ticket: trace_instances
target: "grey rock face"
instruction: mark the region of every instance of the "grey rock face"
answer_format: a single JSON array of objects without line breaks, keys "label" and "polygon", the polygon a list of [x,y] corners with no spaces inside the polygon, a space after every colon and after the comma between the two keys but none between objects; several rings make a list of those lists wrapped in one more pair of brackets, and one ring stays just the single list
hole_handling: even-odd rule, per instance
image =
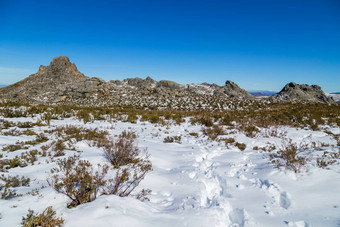
[{"label": "grey rock face", "polygon": [[253,97],[253,96],[249,94],[246,90],[242,89],[235,83],[229,80],[227,80],[225,84],[225,86],[221,87],[217,86],[214,92],[215,95],[225,95],[230,98],[248,99],[252,99]]},{"label": "grey rock face", "polygon": [[277,94],[272,96],[273,99],[280,100],[300,101],[303,102],[319,102],[330,103],[334,103],[334,101],[331,97],[327,97],[325,93],[322,91],[321,87],[317,85],[297,84],[293,82],[289,82],[291,83],[286,84],[282,90]]},{"label": "grey rock face", "polygon": [[[79,72],[75,64],[70,62],[68,57],[63,56],[59,57],[55,57],[48,66],[40,66],[38,72],[29,76],[25,79],[9,86],[0,88],[0,102],[38,103],[56,103],[60,102],[83,103],[87,103],[96,104],[99,99],[103,100],[103,103],[120,103],[121,99],[136,104],[143,105],[142,100],[163,100],[162,102],[170,104],[176,103],[176,98],[183,99],[200,100],[219,99],[223,100],[238,99],[251,100],[253,96],[233,82],[228,80],[224,86],[213,84],[204,83],[200,84],[182,85],[175,82],[166,80],[156,81],[149,77],[144,79],[138,78],[130,78],[122,81],[116,80],[112,80],[107,83],[103,80],[99,78],[90,78]],[[306,85],[300,85],[293,83],[288,83],[279,94],[271,97],[272,99],[281,100],[294,100],[306,102],[319,102],[334,103],[333,99],[327,97],[323,92],[319,86],[315,85],[310,86]]]},{"label": "grey rock face", "polygon": [[12,101],[10,102],[38,103],[52,101],[57,101],[60,99],[67,99],[63,96],[70,97],[82,97],[88,94],[99,90],[101,84],[106,82],[96,78],[89,78],[80,72],[78,70],[74,63],[70,62],[68,57],[62,56],[60,57],[55,57],[52,61],[49,66],[40,66],[38,72],[29,76],[25,79],[7,87],[0,89],[0,97],[5,100]]}]

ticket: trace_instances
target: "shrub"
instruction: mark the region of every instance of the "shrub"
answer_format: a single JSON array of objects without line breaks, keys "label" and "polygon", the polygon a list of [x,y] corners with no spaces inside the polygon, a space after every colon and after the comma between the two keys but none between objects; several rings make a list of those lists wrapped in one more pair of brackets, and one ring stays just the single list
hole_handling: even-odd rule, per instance
[{"label": "shrub", "polygon": [[7,187],[4,187],[4,188],[3,192],[0,193],[1,197],[0,198],[6,200],[7,200],[11,199],[15,197],[22,196],[22,194],[18,194],[13,190]]},{"label": "shrub", "polygon": [[12,152],[14,151],[22,149],[28,149],[28,147],[26,147],[21,143],[17,143],[19,144],[9,145],[8,145],[2,148],[4,149],[1,150],[6,151]]},{"label": "shrub", "polygon": [[34,227],[38,226],[47,227],[59,227],[63,226],[64,222],[63,218],[59,218],[55,217],[56,213],[57,212],[53,210],[52,206],[48,206],[41,214],[34,214],[34,211],[29,209],[27,214],[26,217],[22,217],[22,220],[21,225],[24,227]]},{"label": "shrub", "polygon": [[322,156],[321,159],[319,156],[316,160],[317,162],[317,166],[320,168],[325,168],[329,166],[329,165],[333,165],[338,162],[338,160],[340,157],[340,151],[336,152],[331,152],[325,151]]},{"label": "shrub", "polygon": [[25,186],[29,186],[30,180],[30,178],[27,178],[23,176],[21,178],[17,175],[18,176],[10,176],[6,177],[3,173],[0,177],[1,180],[5,182],[5,184],[4,185],[0,185],[0,189],[2,187],[16,187]]},{"label": "shrub", "polygon": [[76,119],[83,120],[84,124],[88,124],[87,123],[92,121],[92,118],[89,110],[84,110],[86,109],[78,111],[76,117],[78,118]]},{"label": "shrub", "polygon": [[306,165],[308,158],[304,157],[298,155],[299,151],[299,150],[296,144],[292,143],[291,139],[290,141],[284,143],[282,148],[276,153],[274,154],[270,154],[270,158],[273,164],[275,164],[276,168],[279,168],[284,165],[285,169],[291,169],[296,173],[300,172],[302,167]]},{"label": "shrub", "polygon": [[32,166],[37,159],[36,155],[38,154],[38,150],[31,150],[28,152],[22,153],[21,155],[21,159],[25,160],[27,162],[32,164]]},{"label": "shrub", "polygon": [[198,133],[194,132],[190,132],[192,133],[189,133],[189,135],[194,137],[198,137]]},{"label": "shrub", "polygon": [[106,181],[104,180],[104,176],[107,172],[107,168],[103,168],[102,170],[94,172],[93,168],[90,162],[85,160],[78,160],[76,156],[72,156],[66,159],[60,159],[57,163],[58,167],[51,170],[51,173],[57,173],[53,175],[48,180],[49,185],[53,187],[57,192],[64,194],[72,200],[68,205],[69,208],[74,207],[84,203],[90,202],[96,199],[99,188],[105,185]]},{"label": "shrub", "polygon": [[181,141],[181,136],[171,136],[173,137],[167,136],[168,137],[164,138],[163,142],[166,143],[172,143],[176,142],[174,143],[179,143],[180,145]]},{"label": "shrub", "polygon": [[252,138],[256,136],[260,131],[255,125],[241,124],[238,128],[240,131],[244,133],[247,137],[251,137]]},{"label": "shrub", "polygon": [[237,147],[242,151],[244,151],[246,148],[246,144],[242,143],[236,142],[235,146]]},{"label": "shrub", "polygon": [[65,151],[66,147],[67,146],[65,146],[63,141],[61,140],[59,140],[53,144],[52,148],[54,152],[53,157],[57,157],[65,155],[64,149]]},{"label": "shrub", "polygon": [[211,140],[215,140],[219,135],[225,135],[225,133],[223,129],[223,128],[217,125],[212,125],[214,126],[210,128],[206,128],[202,130],[204,135],[207,135]]},{"label": "shrub", "polygon": [[210,116],[208,115],[199,115],[197,116],[196,116],[190,119],[191,123],[194,124],[198,123],[203,125],[207,127],[209,127],[213,126],[213,122]]},{"label": "shrub", "polygon": [[[116,173],[114,180],[109,180],[104,190],[104,194],[114,194],[123,197],[129,196],[136,188],[139,184],[145,177],[148,172],[152,171],[152,166],[147,155],[147,157],[143,159],[139,159],[139,163],[133,163],[123,167],[119,168]],[[148,189],[143,189],[134,196],[141,201],[148,200],[147,196],[152,191]]]},{"label": "shrub", "polygon": [[104,152],[106,156],[111,163],[114,167],[115,168],[132,163],[136,163],[139,161],[138,156],[140,154],[140,150],[139,149],[135,143],[136,136],[135,133],[131,132],[123,131],[118,137],[117,139],[104,140],[99,143],[98,144],[99,147],[103,147]]},{"label": "shrub", "polygon": [[21,157],[17,156],[16,156],[12,159],[8,159],[0,160],[0,171],[6,171],[6,169],[15,168],[20,166],[21,167],[26,167],[27,165],[26,161],[19,158]]}]

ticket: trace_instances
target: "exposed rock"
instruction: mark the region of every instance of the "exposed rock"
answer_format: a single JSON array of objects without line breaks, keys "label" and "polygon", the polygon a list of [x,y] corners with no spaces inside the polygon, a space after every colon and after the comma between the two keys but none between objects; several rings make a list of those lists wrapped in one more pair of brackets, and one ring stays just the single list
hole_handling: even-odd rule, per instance
[{"label": "exposed rock", "polygon": [[235,83],[229,80],[227,80],[225,84],[225,86],[221,87],[217,86],[214,92],[215,95],[223,95],[223,94],[231,98],[248,99],[252,99],[253,97],[253,96],[249,94],[246,90],[242,89]]},{"label": "exposed rock", "polygon": [[87,97],[96,92],[101,92],[105,91],[105,86],[106,82],[98,78],[89,78],[80,72],[78,70],[75,64],[70,62],[68,57],[63,56],[53,58],[53,59],[49,66],[40,66],[38,72],[29,76],[25,79],[7,87],[0,89],[0,97],[11,101],[12,102],[36,103],[47,102],[56,102],[66,100],[65,97],[74,98],[78,98]]},{"label": "exposed rock", "polygon": [[297,84],[293,82],[286,84],[282,90],[277,94],[272,96],[273,99],[284,100],[294,101],[307,102],[319,102],[330,103],[334,103],[334,101],[331,97],[327,97],[325,93],[322,91],[321,87],[317,85]]},{"label": "exposed rock", "polygon": [[[86,105],[105,105],[109,104],[119,106],[124,105],[130,107],[138,106],[145,107],[152,106],[153,108],[157,105],[166,108],[170,106],[177,108],[189,99],[192,104],[185,108],[195,109],[195,105],[208,107],[212,103],[222,109],[228,108],[227,103],[232,99],[242,99],[252,102],[253,96],[233,82],[228,80],[224,86],[206,83],[198,84],[182,85],[172,81],[166,80],[156,81],[149,77],[144,79],[140,78],[129,78],[122,81],[114,80],[107,82],[99,78],[90,78],[79,72],[75,64],[70,62],[68,57],[62,56],[53,59],[49,66],[40,66],[38,72],[29,76],[25,79],[7,87],[0,88],[0,103],[7,102],[32,103],[34,104],[47,103],[60,103],[58,102]],[[315,102],[326,102],[333,103],[334,101],[323,93],[319,86],[298,85],[294,83],[290,83],[278,94],[271,97],[272,99],[287,100],[293,100]]]}]

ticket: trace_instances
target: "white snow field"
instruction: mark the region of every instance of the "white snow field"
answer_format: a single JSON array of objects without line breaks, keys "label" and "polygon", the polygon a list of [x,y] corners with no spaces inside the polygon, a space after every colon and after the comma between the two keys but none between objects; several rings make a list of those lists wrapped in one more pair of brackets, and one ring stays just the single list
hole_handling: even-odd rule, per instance
[{"label": "white snow field", "polygon": [[[95,121],[85,124],[73,118],[67,118],[63,120],[52,120],[50,126],[34,127],[33,130],[37,132],[63,125],[73,125],[106,130],[112,135],[117,135],[126,130],[132,130],[137,134],[138,147],[148,149],[154,170],[140,183],[139,188],[148,188],[152,190],[149,200],[142,202],[132,197],[119,197],[115,195],[102,195],[92,202],[86,203],[70,209],[65,206],[69,201],[68,197],[55,191],[46,181],[52,168],[56,166],[56,162],[51,162],[49,157],[40,157],[34,163],[22,168],[12,168],[2,174],[25,176],[31,179],[30,186],[14,188],[21,196],[6,200],[0,199],[0,226],[7,227],[20,226],[22,217],[27,215],[29,208],[40,214],[47,206],[53,206],[58,217],[63,217],[65,226],[114,226],[135,227],[165,226],[174,227],[185,226],[202,227],[219,226],[295,226],[299,227],[316,226],[340,226],[340,165],[337,163],[326,168],[318,168],[314,160],[317,155],[324,152],[316,149],[305,155],[311,155],[312,159],[298,174],[288,169],[278,169],[269,161],[269,152],[252,149],[256,147],[281,146],[284,140],[278,137],[268,136],[265,130],[252,139],[233,129],[226,129],[228,134],[219,137],[234,138],[237,142],[246,144],[246,149],[242,151],[234,145],[226,146],[224,142],[212,141],[201,133],[202,126],[191,124],[188,118],[183,124],[165,126],[139,121],[135,124],[124,122]],[[293,143],[309,145],[316,144],[328,144],[323,149],[338,152],[337,140],[325,132],[285,127],[280,127],[278,131],[285,139],[292,139]],[[90,146],[86,140],[75,144],[76,150],[82,151],[79,158],[89,160],[92,164],[109,163],[100,148]],[[7,136],[0,134],[0,148],[18,141],[32,140],[36,136]],[[18,150],[13,152],[2,151],[3,158],[12,158],[28,150]],[[163,143],[166,136],[181,136],[181,143]],[[34,118],[1,118],[10,121],[38,121]],[[334,134],[340,134],[340,129],[326,126]],[[72,156],[76,151],[66,150],[66,156]],[[188,134],[192,132],[198,133],[198,137]],[[33,148],[40,150],[41,144]],[[28,193],[38,189],[38,193]]]}]

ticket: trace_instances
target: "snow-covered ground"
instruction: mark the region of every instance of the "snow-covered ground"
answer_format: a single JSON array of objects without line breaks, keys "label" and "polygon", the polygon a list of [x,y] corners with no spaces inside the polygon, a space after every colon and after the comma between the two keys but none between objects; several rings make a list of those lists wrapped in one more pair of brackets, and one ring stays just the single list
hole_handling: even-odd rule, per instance
[{"label": "snow-covered ground", "polygon": [[[50,173],[50,169],[56,166],[56,162],[50,162],[48,157],[41,157],[32,165],[22,168],[13,168],[4,174],[25,176],[31,179],[30,186],[16,188],[17,192],[24,195],[8,200],[0,200],[0,226],[20,226],[22,216],[26,216],[28,208],[40,213],[48,206],[52,206],[65,221],[66,226],[212,226],[340,226],[340,164],[336,164],[324,169],[316,167],[313,161],[298,174],[290,170],[279,170],[269,161],[268,152],[252,148],[274,146],[278,149],[284,142],[283,138],[269,136],[264,131],[252,139],[232,129],[227,130],[228,134],[220,137],[233,138],[238,142],[246,144],[247,148],[243,151],[233,145],[227,147],[223,141],[212,141],[202,134],[202,126],[189,124],[189,119],[180,125],[163,126],[139,121],[135,124],[120,122],[96,121],[85,125],[75,119],[51,120],[51,126],[35,127],[34,131],[39,132],[62,125],[75,125],[106,130],[114,136],[125,130],[133,130],[138,136],[138,146],[142,149],[147,147],[154,170],[146,176],[139,187],[151,189],[150,201],[143,202],[131,197],[120,197],[113,195],[102,195],[92,202],[69,209],[65,206],[69,201],[65,195],[58,193],[47,184],[46,180]],[[282,127],[278,130],[284,138],[291,138],[295,144],[328,144],[328,150],[338,150],[337,143],[330,134],[319,131]],[[89,145],[86,141],[76,142],[76,150],[82,151],[80,158],[89,160],[92,164],[108,162],[100,149]],[[0,148],[18,141],[32,140],[35,136],[8,136],[0,135]],[[166,136],[181,136],[181,143],[162,143]],[[12,152],[1,152],[5,158],[11,158],[28,150],[19,150]],[[14,121],[34,121],[38,119],[19,118],[6,120]],[[334,134],[340,134],[339,128],[328,128]],[[73,155],[74,151],[66,151],[67,156]],[[189,135],[193,132],[199,133],[197,137]],[[40,190],[37,194],[29,193],[36,189]]]}]

